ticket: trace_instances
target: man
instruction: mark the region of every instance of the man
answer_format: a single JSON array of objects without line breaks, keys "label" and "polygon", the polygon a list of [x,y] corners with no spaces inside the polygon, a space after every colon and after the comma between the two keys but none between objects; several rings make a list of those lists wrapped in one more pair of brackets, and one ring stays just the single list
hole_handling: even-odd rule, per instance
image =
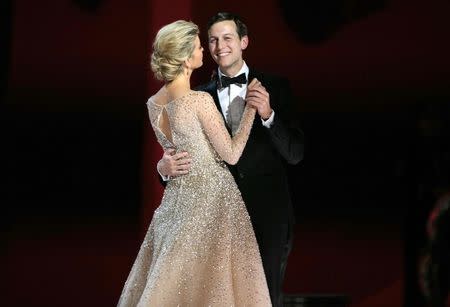
[{"label": "man", "polygon": [[[235,179],[245,202],[251,219],[259,247],[273,306],[282,306],[282,288],[287,259],[292,243],[294,216],[285,168],[287,164],[297,164],[302,160],[304,148],[303,133],[297,125],[292,108],[292,95],[287,80],[250,70],[243,59],[243,52],[247,47],[249,42],[246,26],[239,17],[230,13],[218,13],[208,22],[208,42],[210,54],[218,66],[218,71],[210,82],[196,89],[205,91],[211,94],[228,127],[230,134],[234,134],[239,124],[246,99],[257,111],[258,115],[254,123],[248,142],[238,163],[229,168]],[[165,152],[158,164],[158,171],[165,180],[188,173],[191,161],[187,152],[175,153],[172,149]],[[256,78],[263,84],[253,89],[247,89],[248,80]]]}]

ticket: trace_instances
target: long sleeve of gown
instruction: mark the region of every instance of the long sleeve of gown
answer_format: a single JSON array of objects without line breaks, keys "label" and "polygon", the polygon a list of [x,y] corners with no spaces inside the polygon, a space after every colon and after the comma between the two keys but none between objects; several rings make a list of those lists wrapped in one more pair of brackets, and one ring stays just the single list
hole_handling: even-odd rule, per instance
[{"label": "long sleeve of gown", "polygon": [[255,116],[255,109],[248,106],[245,107],[239,127],[235,135],[231,137],[226,128],[223,118],[216,107],[212,98],[210,95],[205,93],[204,99],[201,99],[197,112],[198,119],[199,119],[203,129],[207,136],[213,147],[222,159],[229,164],[233,165],[237,163],[242,153],[248,139],[253,123]]}]

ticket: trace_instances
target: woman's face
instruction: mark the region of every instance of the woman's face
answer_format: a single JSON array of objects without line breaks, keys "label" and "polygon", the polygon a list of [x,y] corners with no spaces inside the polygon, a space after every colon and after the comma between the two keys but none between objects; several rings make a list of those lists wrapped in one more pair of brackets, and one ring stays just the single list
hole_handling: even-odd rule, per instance
[{"label": "woman's face", "polygon": [[203,64],[203,48],[201,45],[200,41],[199,36],[197,36],[194,43],[194,50],[192,54],[190,59],[191,67],[192,69],[196,69],[202,66]]}]

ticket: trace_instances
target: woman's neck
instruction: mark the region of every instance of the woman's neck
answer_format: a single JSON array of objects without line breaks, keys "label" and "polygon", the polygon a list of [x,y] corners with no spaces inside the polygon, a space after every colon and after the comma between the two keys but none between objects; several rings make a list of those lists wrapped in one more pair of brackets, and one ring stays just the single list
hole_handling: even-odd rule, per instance
[{"label": "woman's neck", "polygon": [[171,98],[174,99],[184,95],[191,90],[190,83],[190,76],[180,75],[172,81],[168,83],[165,84],[165,88]]}]

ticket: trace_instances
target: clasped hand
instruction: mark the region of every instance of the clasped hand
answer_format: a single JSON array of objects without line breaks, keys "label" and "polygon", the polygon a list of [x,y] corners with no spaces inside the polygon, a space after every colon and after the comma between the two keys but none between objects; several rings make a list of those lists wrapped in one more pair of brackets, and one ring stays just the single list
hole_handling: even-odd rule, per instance
[{"label": "clasped hand", "polygon": [[273,111],[270,105],[270,96],[265,87],[261,83],[260,81],[255,78],[248,84],[246,98],[247,105],[248,104],[256,109],[258,114],[263,120],[267,120],[271,115]]}]

